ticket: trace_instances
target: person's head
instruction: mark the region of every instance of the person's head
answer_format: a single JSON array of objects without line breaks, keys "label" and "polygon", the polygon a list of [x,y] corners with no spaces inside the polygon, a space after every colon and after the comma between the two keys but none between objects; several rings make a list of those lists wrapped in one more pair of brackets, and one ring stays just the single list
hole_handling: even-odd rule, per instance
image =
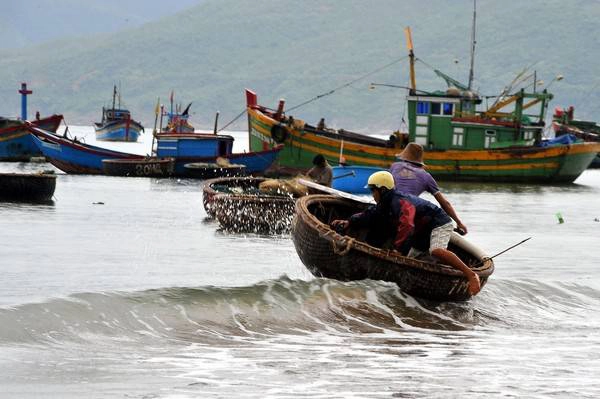
[{"label": "person's head", "polygon": [[424,166],[423,157],[423,148],[420,144],[414,143],[408,143],[404,149],[401,153],[397,155],[397,158],[420,166]]},{"label": "person's head", "polygon": [[369,178],[366,186],[370,189],[374,199],[378,204],[381,199],[382,195],[389,190],[394,190],[394,181],[393,177],[391,173],[387,171],[379,171],[372,174]]},{"label": "person's head", "polygon": [[313,159],[312,164],[318,166],[325,166],[326,162],[326,161],[323,155],[321,154],[317,154]]}]

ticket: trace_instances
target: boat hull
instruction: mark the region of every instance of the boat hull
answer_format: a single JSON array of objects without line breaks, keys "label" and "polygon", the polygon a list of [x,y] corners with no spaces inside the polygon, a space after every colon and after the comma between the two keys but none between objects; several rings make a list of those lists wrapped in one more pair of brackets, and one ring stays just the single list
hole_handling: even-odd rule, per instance
[{"label": "boat hull", "polygon": [[356,166],[338,166],[333,168],[333,175],[332,188],[341,191],[357,194],[370,194],[370,190],[366,187],[369,176],[378,171],[388,170],[378,167]]},{"label": "boat hull", "polygon": [[139,136],[144,129],[141,124],[133,120],[122,120],[120,121],[113,121],[103,125],[95,127],[96,140],[103,141],[137,142]]},{"label": "boat hull", "polygon": [[104,174],[102,161],[106,159],[144,159],[144,156],[114,151],[86,144],[72,139],[68,139],[36,128],[32,128],[33,139],[39,149],[50,162],[59,169],[70,174]]},{"label": "boat hull", "polygon": [[150,157],[152,158],[136,159],[103,159],[102,162],[104,174],[112,176],[137,177],[171,177],[174,173],[175,160],[172,158],[162,158]]},{"label": "boat hull", "polygon": [[0,173],[0,200],[35,202],[41,202],[50,201],[55,192],[56,182],[56,175],[47,173],[26,174],[22,173]]},{"label": "boat hull", "polygon": [[[399,252],[375,248],[356,238],[336,233],[330,226],[331,218],[345,218],[368,205],[349,200],[320,195],[313,195],[301,198],[296,202],[295,213],[291,229],[293,243],[302,262],[314,276],[346,281],[369,279],[386,281],[396,283],[403,292],[418,297],[440,301],[463,301],[471,298],[468,288],[468,281],[460,271],[444,265],[402,256]],[[478,274],[483,288],[494,269],[493,261],[481,251],[454,233],[449,248]]]},{"label": "boat hull", "polygon": [[[15,121],[15,125],[3,128],[0,128],[0,161],[9,161],[16,162],[29,161],[30,157],[43,156],[34,142],[27,127],[27,123],[23,123],[19,121]],[[63,119],[63,115],[51,115],[53,116],[29,122],[34,126],[47,131],[56,132],[60,124]]]},{"label": "boat hull", "polygon": [[[438,180],[466,181],[548,183],[569,183],[574,181],[591,163],[600,149],[600,144],[586,142],[566,145],[557,145],[545,147],[527,146],[479,150],[463,150],[425,151],[426,169]],[[384,143],[373,144],[353,142],[347,137],[342,140],[343,135],[335,135],[324,132],[315,132],[295,126],[285,125],[287,136],[283,142],[285,146],[274,165],[282,171],[301,172],[310,168],[313,157],[317,154],[322,154],[329,159],[337,159],[341,151],[348,164],[385,168],[389,168],[401,150]],[[248,110],[250,133],[250,150],[267,148],[277,144],[272,135],[275,126],[282,124],[263,112],[255,106],[250,106]]]}]

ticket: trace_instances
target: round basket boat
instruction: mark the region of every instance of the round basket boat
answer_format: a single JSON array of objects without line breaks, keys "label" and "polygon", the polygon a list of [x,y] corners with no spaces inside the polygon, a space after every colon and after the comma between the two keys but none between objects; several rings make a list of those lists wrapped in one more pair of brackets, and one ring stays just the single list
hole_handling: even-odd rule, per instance
[{"label": "round basket boat", "polygon": [[212,206],[214,207],[215,217],[223,228],[228,231],[244,233],[271,234],[280,234],[289,232],[294,213],[294,205],[295,201],[292,197],[285,195],[239,194],[219,194],[213,197]]},{"label": "round basket boat", "polygon": [[[350,200],[321,195],[312,195],[298,199],[295,206],[295,214],[291,229],[292,239],[300,259],[313,275],[345,281],[368,279],[387,281],[396,283],[403,292],[421,298],[444,301],[460,301],[469,299],[471,295],[468,291],[468,281],[461,272],[449,266],[436,263],[433,258],[421,260],[403,256],[397,251],[372,247],[360,239],[365,236],[365,231],[349,231],[347,236],[338,234],[329,225],[331,221],[338,219],[346,219],[353,214],[365,209],[367,205]],[[493,261],[481,250],[457,234],[453,234],[448,248],[480,276],[482,288],[494,270]]]},{"label": "round basket boat", "polygon": [[56,175],[53,173],[43,172],[41,173],[0,173],[0,199],[4,200],[15,201],[40,202],[50,201],[55,192],[56,182]]},{"label": "round basket boat", "polygon": [[257,177],[223,177],[205,181],[203,188],[203,202],[204,208],[209,217],[215,218],[215,211],[213,205],[213,198],[218,194],[258,194],[259,190],[258,188],[260,183],[264,182],[267,178]]}]

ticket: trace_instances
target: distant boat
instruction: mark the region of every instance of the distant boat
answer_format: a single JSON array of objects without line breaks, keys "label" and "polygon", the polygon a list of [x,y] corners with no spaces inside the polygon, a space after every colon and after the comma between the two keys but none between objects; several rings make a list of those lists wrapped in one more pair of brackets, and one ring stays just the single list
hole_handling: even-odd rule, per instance
[{"label": "distant boat", "polygon": [[[95,123],[96,139],[100,141],[113,141],[136,142],[140,134],[144,129],[140,122],[133,120],[129,110],[121,108],[120,99],[120,93],[118,94],[116,86],[114,86],[112,104],[111,108],[102,107],[102,121]],[[118,104],[116,103],[118,95]]]},{"label": "distant boat", "polygon": [[56,181],[56,175],[53,173],[42,172],[40,173],[0,173],[0,200],[36,202],[43,201],[50,201],[55,191]]},{"label": "distant boat", "polygon": [[48,117],[34,120],[29,122],[18,119],[14,119],[0,118],[0,161],[29,161],[30,158],[42,155],[30,135],[28,124],[35,126],[47,131],[56,132],[64,117],[56,114]]},{"label": "distant boat", "polygon": [[[159,108],[158,104],[156,111],[158,116],[159,110],[161,115],[159,133],[194,133],[195,129],[193,125],[190,124],[189,119],[189,113],[192,103],[190,102],[185,109],[181,112],[181,104],[174,104],[174,92],[171,92],[170,99],[170,111],[165,111],[164,107]],[[163,127],[162,123],[165,116],[167,117],[166,126]]]},{"label": "distant boat", "polygon": [[64,172],[72,174],[104,174],[102,161],[106,159],[143,159],[145,156],[119,152],[86,144],[76,139],[71,139],[63,137],[31,126],[30,130],[34,141],[38,148],[49,161],[53,165]]},{"label": "distant boat", "polygon": [[[579,139],[589,142],[600,142],[600,125],[596,122],[577,119],[574,118],[574,107],[572,106],[565,109],[558,107],[554,110],[552,127],[557,138],[566,135],[572,135]],[[589,167],[592,168],[600,168],[600,154],[598,154]]]}]

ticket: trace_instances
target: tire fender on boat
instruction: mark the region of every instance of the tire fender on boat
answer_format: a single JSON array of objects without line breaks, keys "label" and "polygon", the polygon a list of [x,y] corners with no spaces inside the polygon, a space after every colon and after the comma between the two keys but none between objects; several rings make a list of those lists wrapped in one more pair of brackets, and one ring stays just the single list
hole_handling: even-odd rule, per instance
[{"label": "tire fender on boat", "polygon": [[284,142],[288,137],[288,133],[287,129],[284,125],[280,123],[281,124],[276,124],[272,126],[271,131],[271,136],[276,143],[280,144]]}]

